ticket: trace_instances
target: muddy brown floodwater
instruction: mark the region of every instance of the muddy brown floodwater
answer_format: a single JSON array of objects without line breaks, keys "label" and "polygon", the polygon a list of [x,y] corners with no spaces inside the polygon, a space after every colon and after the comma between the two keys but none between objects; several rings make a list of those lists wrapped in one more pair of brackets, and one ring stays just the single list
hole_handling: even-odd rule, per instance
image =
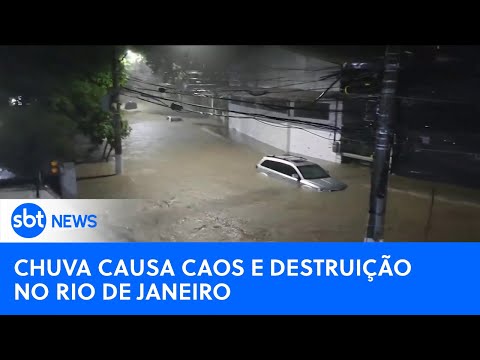
[{"label": "muddy brown floodwater", "polygon": [[[317,242],[322,241],[363,242],[367,219],[369,190],[369,169],[361,165],[337,164],[317,161],[335,176],[348,184],[348,189],[342,192],[326,193],[307,192],[255,173],[255,165],[264,154],[283,152],[242,136],[222,136],[223,128],[219,120],[205,117],[187,118],[177,122],[169,122],[166,118],[170,113],[154,106],[140,105],[139,110],[128,114],[133,131],[124,144],[124,176],[102,177],[79,181],[79,198],[90,199],[102,198],[145,199],[140,206],[124,211],[125,216],[116,223],[119,236],[137,242],[167,241],[230,242],[244,241],[277,242]],[[392,176],[388,200],[385,241],[480,241],[480,192],[473,190]],[[80,177],[107,175],[113,172],[113,161],[106,163],[80,165],[77,170]],[[432,188],[436,194],[432,205]]]}]

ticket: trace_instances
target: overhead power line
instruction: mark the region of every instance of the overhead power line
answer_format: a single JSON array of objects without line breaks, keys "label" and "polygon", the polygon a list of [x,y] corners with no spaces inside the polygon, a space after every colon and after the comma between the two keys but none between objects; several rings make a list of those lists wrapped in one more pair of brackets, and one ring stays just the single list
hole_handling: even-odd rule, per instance
[{"label": "overhead power line", "polygon": [[[315,72],[328,71],[332,71],[332,69],[337,69],[341,68],[341,65],[327,66],[312,69],[304,68],[297,68],[283,67],[279,66],[277,67],[269,65],[263,64],[254,65],[256,69],[262,69],[262,71],[294,71]],[[240,69],[236,71],[234,70],[226,71],[226,73],[237,73],[241,71],[242,72],[248,72],[249,69],[243,68],[238,68]]]},{"label": "overhead power line", "polygon": [[[187,92],[177,91],[166,91],[162,94],[183,95],[207,99],[212,99],[225,101],[229,101],[246,104],[255,105],[273,110],[279,111],[286,110],[305,110],[313,112],[320,111],[322,110],[317,110],[309,104],[307,107],[293,106],[267,103],[265,102],[251,101],[236,97],[230,97],[218,96],[203,94],[191,94]],[[135,90],[142,91],[151,91],[156,92],[156,89],[140,88],[136,87]],[[329,112],[346,112],[343,110],[329,109]],[[288,102],[289,100],[273,98],[270,99],[274,100]],[[308,103],[308,101],[304,100],[297,100],[297,102]],[[331,102],[335,101],[331,99],[325,102]]]},{"label": "overhead power line", "polygon": [[318,102],[318,100],[319,100],[332,88],[333,88],[334,85],[339,81],[340,81],[340,77],[338,77],[335,81],[331,83],[331,85],[316,98],[313,102],[314,103]]},{"label": "overhead power line", "polygon": [[[335,141],[333,139],[315,133],[307,129],[297,126],[277,124],[259,119],[258,117],[248,115],[250,116],[229,115],[230,118],[243,119],[252,119],[269,126],[280,128],[284,128],[297,129],[304,131],[313,135],[320,138],[331,141]],[[126,96],[164,107],[171,109],[171,107],[162,102],[160,103],[146,99],[138,96],[128,95],[124,95]],[[340,141],[343,139],[366,144],[371,144],[371,141],[367,141],[358,139],[354,139],[346,137],[342,135]],[[184,109],[182,110],[175,110],[181,113],[192,113],[204,115],[206,113],[190,109]],[[216,117],[222,117],[222,115],[214,114],[209,114]]]},{"label": "overhead power line", "polygon": [[[315,105],[334,85],[339,80],[337,79],[325,89],[313,102],[306,107],[302,107],[285,105],[271,104],[263,102],[254,101],[250,101],[242,99],[230,97],[209,95],[205,94],[191,93],[183,91],[176,90],[172,90],[167,87],[160,87],[158,90],[163,89],[162,93],[180,95],[186,95],[196,97],[215,99],[219,100],[228,101],[234,101],[240,103],[255,105],[266,108],[279,111],[284,110],[305,110],[314,112],[317,110],[311,105]],[[135,90],[146,91],[156,91],[158,89],[138,88]],[[345,112],[344,110],[330,109],[329,108],[329,112]],[[328,99],[325,101],[331,102],[334,100],[332,99]],[[307,101],[300,100],[300,102],[306,103]],[[282,101],[284,99],[278,99],[278,101]],[[149,85],[153,83],[146,83]]]},{"label": "overhead power line", "polygon": [[290,126],[275,124],[269,123],[265,121],[263,121],[254,117],[253,119],[256,120],[261,123],[274,127],[288,129],[288,128],[293,129],[298,129],[304,131],[320,138],[333,141],[333,140],[334,139],[323,136],[322,136],[306,129],[298,126]]},{"label": "overhead power line", "polygon": [[265,90],[271,92],[271,90],[281,89],[286,87],[298,85],[303,85],[311,83],[314,83],[326,80],[333,77],[338,77],[340,74],[340,72],[336,72],[331,74],[330,74],[314,80],[304,81],[291,84],[281,85],[269,88],[264,88],[261,90]]},{"label": "overhead power line", "polygon": [[338,65],[335,65],[337,66],[331,66],[314,69],[297,68],[293,68],[269,67],[271,70],[276,71],[288,71],[307,72],[315,72],[328,71],[332,71],[332,69],[338,69],[342,66]]},{"label": "overhead power line", "polygon": [[[251,118],[255,117],[262,118],[268,120],[274,120],[283,122],[288,123],[296,123],[321,129],[333,131],[339,131],[341,128],[330,125],[317,123],[308,121],[304,121],[295,119],[278,117],[261,114],[252,113],[229,110],[229,113],[244,115]],[[176,101],[176,102],[187,105],[196,107],[203,108],[210,110],[217,110],[224,111],[224,109],[219,109],[201,105],[188,103],[186,102]],[[148,97],[146,98],[151,98],[155,99],[157,97],[147,94],[139,94],[139,92],[134,91],[132,92]],[[163,100],[173,101],[169,99],[159,98]]]},{"label": "overhead power line", "polygon": [[[305,89],[286,89],[279,91],[273,91],[270,89],[278,90],[282,87],[260,88],[254,88],[256,89],[248,88],[238,88],[240,89],[232,88],[223,88],[219,87],[221,88],[216,88],[216,92],[246,92],[253,96],[264,96],[270,94],[279,94],[295,92],[321,91],[327,90],[328,87],[315,88]],[[130,80],[143,84],[157,87],[161,87],[173,90],[180,91],[176,87],[163,84],[157,84],[142,80],[131,77],[130,76]],[[324,81],[322,80],[311,81],[298,83],[294,84],[289,84],[286,86],[304,84],[315,82]]]},{"label": "overhead power line", "polygon": [[157,105],[168,108],[170,108],[171,107],[162,102],[157,102],[144,98],[137,96],[127,94],[123,94],[123,95],[128,97],[140,100]]},{"label": "overhead power line", "polygon": [[[326,137],[320,135],[301,127],[296,126],[292,126],[277,124],[273,124],[273,123],[261,120],[254,116],[242,116],[242,117],[233,115],[235,116],[229,116],[233,118],[244,119],[253,119],[266,125],[279,128],[283,128],[298,129],[306,132],[323,139],[329,140],[333,140],[333,139]],[[139,97],[127,95],[125,95],[134,98],[161,106],[171,108],[167,105],[165,105],[144,99]],[[184,109],[185,112],[201,114],[205,114],[202,112],[189,109]],[[211,114],[214,116],[220,116],[222,115]]]},{"label": "overhead power line", "polygon": [[[305,82],[301,82],[268,88],[261,88],[256,90],[248,89],[226,89],[220,90],[226,92],[246,92],[253,96],[262,96],[275,93],[284,93],[308,91],[321,91],[325,92],[329,90],[329,87],[323,88],[301,89],[293,89],[287,90],[285,87],[300,85],[322,81],[342,72],[337,70],[337,72],[324,76],[318,79]],[[397,99],[409,100],[419,102],[443,103],[462,104],[471,105],[475,103],[466,101],[446,99],[424,98],[396,95]],[[340,100],[351,99],[357,99],[361,100],[372,99],[378,99],[381,94],[349,94],[347,95],[341,94],[336,95]],[[130,76],[130,80],[153,86],[159,86],[159,85],[134,76]],[[360,74],[354,79],[357,80],[370,76],[370,74]],[[161,87],[169,88],[173,90],[177,90],[172,86],[164,85]],[[254,95],[254,91],[261,93],[260,95]],[[283,88],[284,90],[276,92],[272,90],[278,90]],[[327,68],[323,68],[324,71]]]},{"label": "overhead power line", "polygon": [[[300,82],[282,85],[272,87],[268,88],[260,88],[259,91],[262,90],[271,92],[273,90],[282,89],[286,87],[297,85],[301,85],[313,83],[322,81],[333,77],[337,77],[340,73],[340,71],[337,71],[330,74],[321,77],[315,80],[300,81]],[[137,81],[154,86],[160,86],[157,84],[151,83],[148,81],[134,76],[130,76],[130,80]],[[270,79],[255,79],[251,81],[270,81]],[[228,90],[239,91],[246,91],[243,89],[230,89]],[[306,89],[297,89],[300,90],[308,90]],[[287,80],[290,81],[296,81],[294,80]],[[165,85],[164,87],[169,87]]]},{"label": "overhead power line", "polygon": [[[258,113],[244,112],[231,110],[227,110],[231,113],[250,116],[260,117],[266,119],[279,121],[293,123],[297,123],[326,129],[339,131],[340,128],[332,125],[322,124],[312,122],[308,121],[304,121],[296,119],[273,116]],[[128,88],[124,87],[124,90],[136,93],[145,97],[159,100],[176,102],[182,104],[199,108],[207,109],[212,110],[225,111],[225,109],[216,108],[214,107],[196,104],[191,103],[183,101],[169,99],[162,97],[149,94],[143,92]]]}]

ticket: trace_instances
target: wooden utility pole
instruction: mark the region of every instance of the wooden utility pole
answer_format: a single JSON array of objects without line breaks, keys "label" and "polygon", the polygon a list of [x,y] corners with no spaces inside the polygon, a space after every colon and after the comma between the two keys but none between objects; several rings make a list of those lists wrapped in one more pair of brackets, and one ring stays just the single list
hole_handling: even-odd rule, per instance
[{"label": "wooden utility pole", "polygon": [[112,101],[113,122],[114,128],[114,138],[115,160],[115,173],[120,176],[123,172],[122,149],[122,123],[121,119],[120,96],[120,61],[118,52],[116,46],[113,46],[112,71],[113,88]]},{"label": "wooden utility pole", "polygon": [[385,57],[385,66],[379,110],[377,118],[376,139],[372,168],[369,216],[365,242],[383,242],[384,238],[384,228],[387,200],[390,160],[393,138],[393,122],[395,117],[397,82],[399,66],[399,60],[397,54],[392,53],[387,46]]}]

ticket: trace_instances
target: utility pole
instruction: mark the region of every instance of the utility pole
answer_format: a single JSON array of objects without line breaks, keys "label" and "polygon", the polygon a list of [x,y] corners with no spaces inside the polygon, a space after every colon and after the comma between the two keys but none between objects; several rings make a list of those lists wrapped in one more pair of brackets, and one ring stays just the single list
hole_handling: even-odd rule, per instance
[{"label": "utility pole", "polygon": [[[291,148],[291,124],[292,123],[288,122],[286,128],[286,154],[290,154]],[[295,102],[294,101],[290,101],[288,102],[289,108],[288,113],[288,117],[292,117],[293,118],[295,114],[294,110],[295,106]]]},{"label": "utility pole", "polygon": [[390,160],[393,138],[393,122],[396,114],[394,113],[396,103],[395,99],[397,88],[397,80],[398,76],[399,62],[397,54],[391,52],[388,46],[385,55],[385,65],[381,96],[377,118],[376,139],[372,168],[371,179],[371,190],[370,197],[369,216],[365,242],[383,242],[384,238],[384,228],[386,209]]},{"label": "utility pole", "polygon": [[115,173],[120,176],[123,172],[122,149],[122,127],[120,107],[120,64],[119,55],[116,46],[113,46],[112,71],[113,89],[112,100],[112,104],[114,132],[115,165]]},{"label": "utility pole", "polygon": [[39,199],[40,197],[40,188],[42,184],[41,171],[38,171],[36,178],[35,185],[36,194],[36,198]]}]

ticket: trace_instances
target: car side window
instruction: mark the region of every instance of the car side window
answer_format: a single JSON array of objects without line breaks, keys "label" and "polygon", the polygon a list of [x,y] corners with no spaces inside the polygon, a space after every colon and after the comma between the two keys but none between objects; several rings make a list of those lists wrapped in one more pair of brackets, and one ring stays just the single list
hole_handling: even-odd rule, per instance
[{"label": "car side window", "polygon": [[279,162],[270,160],[265,160],[261,165],[270,169],[277,172],[284,173],[284,164]]},{"label": "car side window", "polygon": [[292,166],[285,164],[281,164],[282,166],[280,172],[283,173],[283,174],[291,177],[293,173],[294,174],[297,174],[297,172]]},{"label": "car side window", "polygon": [[281,169],[282,163],[277,162],[273,161],[272,162],[271,169],[278,172],[281,172]]},{"label": "car side window", "polygon": [[291,166],[290,165],[279,162],[269,160],[265,160],[265,161],[261,163],[261,165],[270,169],[291,177],[293,173],[294,174],[298,174],[296,170]]},{"label": "car side window", "polygon": [[262,162],[261,165],[262,166],[270,169],[275,170],[274,168],[275,162],[274,162],[270,160],[266,160]]}]

